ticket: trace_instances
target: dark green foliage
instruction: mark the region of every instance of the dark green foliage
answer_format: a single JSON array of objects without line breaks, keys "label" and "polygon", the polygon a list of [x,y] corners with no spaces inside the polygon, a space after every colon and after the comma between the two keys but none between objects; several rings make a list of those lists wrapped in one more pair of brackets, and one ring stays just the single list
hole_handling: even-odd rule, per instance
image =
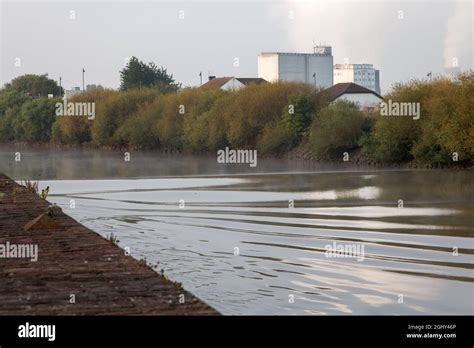
[{"label": "dark green foliage", "polygon": [[[47,142],[51,140],[66,144],[92,143],[99,146],[126,147],[197,153],[213,153],[228,146],[235,149],[257,149],[260,154],[281,155],[297,147],[305,151],[311,151],[321,158],[341,158],[342,154],[361,147],[369,158],[382,162],[397,162],[413,160],[435,164],[451,163],[455,153],[461,162],[472,162],[474,155],[474,76],[472,72],[462,74],[453,80],[413,81],[406,84],[397,84],[384,99],[402,102],[420,102],[420,119],[416,120],[410,117],[382,117],[379,113],[363,114],[355,104],[340,101],[328,106],[327,95],[307,84],[282,82],[248,86],[237,91],[223,91],[219,89],[188,88],[170,93],[176,86],[165,70],[139,62],[136,58],[131,61],[130,79],[126,90],[114,91],[99,88],[73,97],[70,102],[96,102],[95,119],[55,116],[55,103],[61,100],[25,95],[25,90],[32,89],[46,93],[50,85],[45,77],[33,78],[29,75],[17,78],[0,91],[0,142]],[[142,89],[135,88],[137,75],[142,83]],[[142,71],[147,77],[141,81]]]},{"label": "dark green foliage", "polygon": [[323,109],[313,123],[311,129],[310,140],[312,149],[317,156],[321,158],[343,158],[343,152],[349,151],[357,147],[360,139],[363,133],[364,119],[364,115],[355,104],[342,100],[335,103]]},{"label": "dark green foliage", "polygon": [[91,130],[92,140],[96,145],[107,145],[121,147],[127,145],[127,139],[125,125],[128,119],[141,108],[145,107],[160,95],[157,91],[150,89],[144,89],[142,90],[133,90],[121,92],[115,92],[108,95],[97,104],[96,109],[96,116],[92,124]]},{"label": "dark green foliage", "polygon": [[311,99],[311,94],[295,93],[288,98],[288,105],[284,107],[283,114],[283,120],[288,130],[287,134],[291,137],[290,143],[296,145],[301,139],[308,129],[315,115],[315,105]]},{"label": "dark green foliage", "polygon": [[275,121],[277,122],[270,123],[265,126],[261,135],[258,140],[257,147],[259,153],[264,154],[269,154],[280,155],[291,149],[295,138],[294,135],[287,125],[282,121]]},{"label": "dark green foliage", "polygon": [[147,64],[139,60],[136,57],[132,57],[129,61],[124,69],[120,71],[121,83],[121,90],[135,89],[138,88],[151,87],[156,89],[163,93],[167,93],[177,91],[181,86],[175,82],[172,75],[168,75],[165,68],[156,66],[156,64],[152,62]]},{"label": "dark green foliage", "polygon": [[27,95],[35,97],[41,96],[46,98],[49,94],[53,94],[55,96],[62,96],[64,92],[54,80],[48,78],[48,74],[40,75],[27,74],[18,77],[14,79],[9,83],[6,84],[4,88],[7,90],[13,91],[19,95]]},{"label": "dark green foliage", "polygon": [[474,157],[474,75],[471,71],[460,75],[454,80],[442,78],[436,79],[430,82],[414,80],[406,84],[397,84],[384,99],[396,102],[420,102],[420,117],[417,121],[409,117],[377,117],[371,136],[363,141],[364,152],[374,159],[384,162],[397,162],[415,159],[420,162],[435,164],[444,164],[453,163],[453,153],[459,154],[459,161],[471,162]]},{"label": "dark green foliage", "polygon": [[55,104],[58,100],[42,98],[38,98],[36,99],[32,99],[22,104],[18,114],[14,116],[11,116],[15,139],[20,141],[36,143],[37,142],[48,142],[51,138],[51,134],[52,126],[56,119],[55,110]]}]

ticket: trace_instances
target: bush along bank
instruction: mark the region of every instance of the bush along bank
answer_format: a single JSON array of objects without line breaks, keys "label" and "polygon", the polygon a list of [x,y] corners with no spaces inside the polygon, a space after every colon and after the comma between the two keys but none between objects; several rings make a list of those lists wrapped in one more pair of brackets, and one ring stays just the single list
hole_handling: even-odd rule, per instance
[{"label": "bush along bank", "polygon": [[74,103],[94,103],[94,115],[73,116],[69,115],[57,115],[57,104],[65,105],[61,98],[25,97],[6,88],[0,89],[0,143],[22,142],[41,144],[57,144],[63,146],[89,146],[126,149],[149,149],[175,153],[208,153],[214,155],[224,148],[257,150],[259,156],[281,157],[285,156],[325,161],[338,161],[348,159],[352,162],[387,164],[413,163],[420,166],[471,166],[474,158],[474,133],[473,110],[474,72],[460,74],[456,79],[413,80],[407,83],[394,85],[390,92],[384,96],[384,103],[379,110],[369,113],[362,112],[357,105],[344,100],[331,103],[325,93],[306,84],[296,83],[279,83],[252,85],[237,91],[225,91],[207,88],[187,88],[166,93],[154,88],[131,89],[120,91],[102,89],[83,93],[70,99]]}]

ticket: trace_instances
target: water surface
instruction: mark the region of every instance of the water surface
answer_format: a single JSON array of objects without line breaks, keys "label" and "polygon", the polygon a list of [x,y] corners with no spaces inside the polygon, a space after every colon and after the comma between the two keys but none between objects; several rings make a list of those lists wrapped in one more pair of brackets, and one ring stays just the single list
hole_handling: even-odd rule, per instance
[{"label": "water surface", "polygon": [[[14,149],[5,148],[0,151],[0,171],[17,179],[39,179],[41,187],[50,186],[49,200],[61,206],[67,214],[104,236],[116,234],[121,247],[129,247],[134,258],[145,258],[171,278],[224,314],[473,314],[473,221],[474,205],[473,172],[452,170],[378,170],[340,165],[321,165],[313,163],[259,159],[257,168],[240,165],[219,165],[213,157],[168,156],[151,153],[132,153],[132,161],[124,162],[122,153],[92,150],[72,151],[22,150],[22,161],[14,162]],[[353,246],[364,252],[350,257],[328,257],[327,246]]]}]

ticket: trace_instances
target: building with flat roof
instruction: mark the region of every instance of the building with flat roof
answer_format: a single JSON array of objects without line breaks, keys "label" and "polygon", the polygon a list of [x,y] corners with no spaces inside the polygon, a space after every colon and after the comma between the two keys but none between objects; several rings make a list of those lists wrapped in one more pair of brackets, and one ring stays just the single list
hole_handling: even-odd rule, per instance
[{"label": "building with flat roof", "polygon": [[369,89],[381,95],[380,85],[380,81],[379,70],[373,68],[373,64],[335,64],[334,67],[334,84],[343,83],[354,83]]},{"label": "building with flat roof", "polygon": [[291,81],[308,83],[318,87],[326,88],[333,85],[333,63],[332,48],[328,46],[316,46],[313,53],[295,53],[273,52],[263,52],[258,57],[258,76],[270,82],[283,81]]}]

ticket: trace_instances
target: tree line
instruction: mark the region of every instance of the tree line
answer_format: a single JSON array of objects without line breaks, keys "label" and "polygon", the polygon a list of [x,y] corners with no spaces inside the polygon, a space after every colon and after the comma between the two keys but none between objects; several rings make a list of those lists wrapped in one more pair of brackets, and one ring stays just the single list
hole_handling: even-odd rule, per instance
[{"label": "tree line", "polygon": [[[474,72],[459,74],[455,79],[438,78],[431,81],[414,80],[409,82],[396,84],[384,98],[397,102],[420,102],[420,119],[416,120],[409,117],[382,117],[377,113],[368,114],[360,111],[357,105],[345,101],[331,102],[325,93],[307,84],[283,82],[254,85],[235,91],[225,91],[209,88],[181,88],[164,69],[133,60],[131,70],[122,70],[122,85],[120,90],[96,89],[73,97],[73,102],[96,102],[96,115],[94,120],[76,117],[55,117],[54,106],[59,98],[48,99],[46,95],[60,87],[52,85],[40,91],[38,98],[25,94],[24,81],[18,84],[17,78],[0,90],[0,142],[53,143],[118,148],[148,149],[192,153],[213,153],[226,147],[242,149],[257,149],[260,155],[281,156],[298,149],[309,152],[319,159],[341,159],[344,152],[359,151],[370,160],[389,163],[411,161],[440,165],[452,163],[455,153],[458,163],[472,163],[474,156],[473,90]],[[140,75],[140,71],[150,76],[146,79]]]}]

